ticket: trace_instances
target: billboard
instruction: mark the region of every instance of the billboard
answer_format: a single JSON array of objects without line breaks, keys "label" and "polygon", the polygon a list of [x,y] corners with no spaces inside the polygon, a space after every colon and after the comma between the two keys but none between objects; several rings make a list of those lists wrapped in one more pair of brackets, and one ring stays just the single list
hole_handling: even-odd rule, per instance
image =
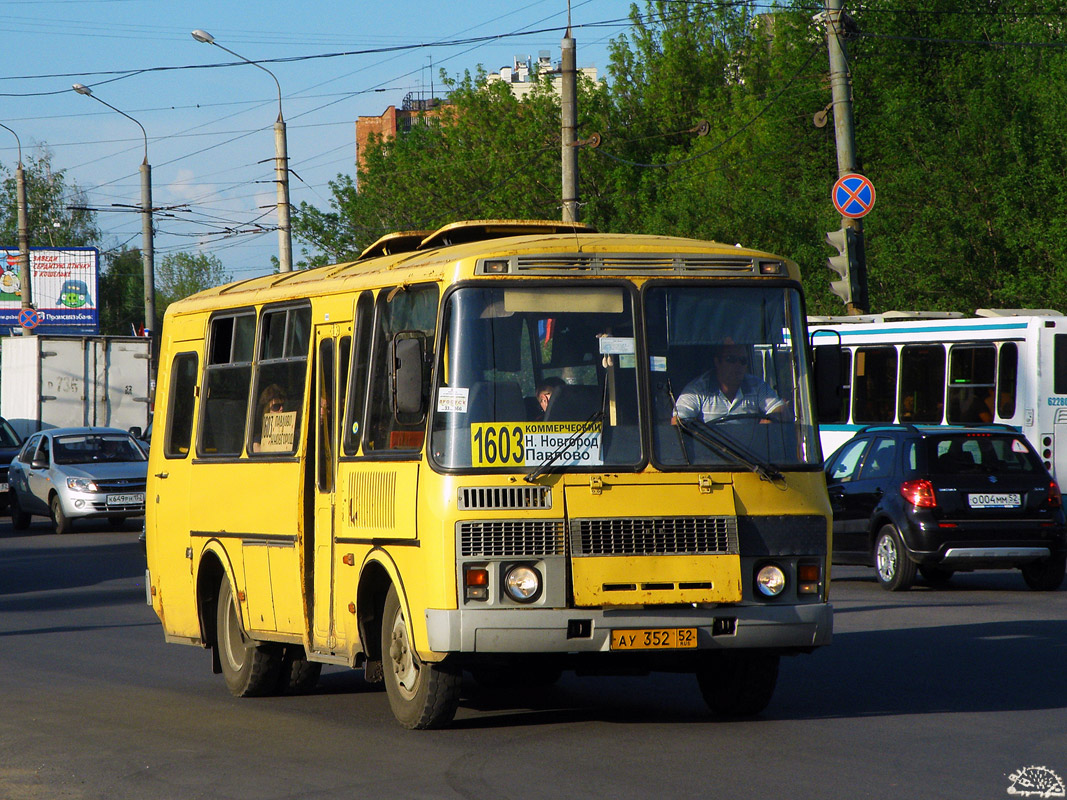
[{"label": "billboard", "polygon": [[[99,253],[96,248],[35,248],[30,249],[31,296],[32,304],[38,311],[40,322],[36,332],[82,335],[92,335],[99,332],[98,293]],[[0,251],[2,255],[0,278],[0,328],[19,328],[19,313],[22,301],[22,290],[19,268],[17,247],[2,247]]]}]

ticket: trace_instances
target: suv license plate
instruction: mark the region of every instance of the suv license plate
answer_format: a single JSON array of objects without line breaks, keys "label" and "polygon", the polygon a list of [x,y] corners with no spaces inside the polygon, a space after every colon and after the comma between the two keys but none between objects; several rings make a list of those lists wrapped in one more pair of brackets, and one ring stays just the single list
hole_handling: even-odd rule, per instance
[{"label": "suv license plate", "polygon": [[1020,507],[1021,503],[1021,496],[1017,493],[981,493],[977,494],[968,494],[968,502],[971,509],[1007,509]]},{"label": "suv license plate", "polygon": [[136,493],[134,494],[109,494],[106,498],[106,504],[109,506],[118,506],[143,505],[145,497],[143,493]]},{"label": "suv license plate", "polygon": [[679,649],[697,648],[697,628],[683,628],[669,629],[623,629],[611,631],[611,650]]}]

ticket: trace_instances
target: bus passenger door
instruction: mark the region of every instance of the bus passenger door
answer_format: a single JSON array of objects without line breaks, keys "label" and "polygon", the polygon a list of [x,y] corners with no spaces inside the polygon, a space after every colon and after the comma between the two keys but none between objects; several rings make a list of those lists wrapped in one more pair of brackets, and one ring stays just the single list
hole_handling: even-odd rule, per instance
[{"label": "bus passenger door", "polygon": [[314,470],[313,517],[308,527],[313,538],[306,543],[306,555],[312,562],[308,574],[308,601],[310,609],[312,648],[318,652],[331,652],[339,645],[338,630],[333,617],[333,608],[335,553],[335,486],[339,400],[338,393],[336,341],[340,326],[329,324],[315,327],[316,352],[314,400],[314,425],[308,427],[314,433],[314,446],[308,450],[315,462],[307,467]]}]

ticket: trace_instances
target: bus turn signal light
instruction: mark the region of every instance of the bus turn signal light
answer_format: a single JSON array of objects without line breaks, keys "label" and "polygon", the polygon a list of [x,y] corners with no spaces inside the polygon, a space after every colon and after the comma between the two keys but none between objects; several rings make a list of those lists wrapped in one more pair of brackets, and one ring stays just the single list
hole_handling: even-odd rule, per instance
[{"label": "bus turn signal light", "polygon": [[488,599],[488,585],[489,581],[488,570],[482,567],[468,568],[465,571],[465,596],[467,600],[484,600]]}]

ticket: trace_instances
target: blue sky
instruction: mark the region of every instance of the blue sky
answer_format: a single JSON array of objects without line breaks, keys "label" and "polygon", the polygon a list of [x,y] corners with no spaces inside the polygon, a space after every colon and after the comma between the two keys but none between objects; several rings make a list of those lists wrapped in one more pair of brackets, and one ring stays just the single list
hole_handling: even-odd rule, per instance
[{"label": "blue sky", "polygon": [[[277,233],[225,233],[275,223],[272,126],[277,114],[277,88],[266,73],[250,65],[211,67],[236,61],[222,49],[194,41],[191,30],[205,29],[221,44],[249,59],[295,59],[264,64],[279,80],[288,132],[292,205],[306,202],[325,208],[330,197],[328,182],[339,173],[354,174],[356,117],[381,114],[388,105],[400,106],[406,94],[440,94],[439,70],[454,76],[482,65],[490,72],[511,64],[515,56],[549,51],[555,63],[567,18],[567,0],[537,0],[507,4],[467,0],[448,3],[399,0],[383,3],[322,1],[245,3],[160,0],[3,0],[0,4],[0,121],[18,133],[25,157],[43,143],[53,152],[53,164],[83,189],[92,207],[139,206],[144,137],[133,122],[71,89],[73,82],[89,85],[95,96],[135,118],[147,131],[155,207],[178,207],[156,215],[156,261],[178,250],[214,253],[236,279],[271,272],[270,257],[277,254]],[[606,72],[609,41],[626,31],[630,0],[572,0],[571,13],[579,67],[595,66],[602,78]],[[104,249],[141,245],[140,215],[126,209],[98,213]],[[15,138],[0,128],[0,160],[11,171],[17,160]],[[439,43],[480,37],[487,41],[452,44]],[[302,244],[294,240],[294,261],[301,258]]]}]

